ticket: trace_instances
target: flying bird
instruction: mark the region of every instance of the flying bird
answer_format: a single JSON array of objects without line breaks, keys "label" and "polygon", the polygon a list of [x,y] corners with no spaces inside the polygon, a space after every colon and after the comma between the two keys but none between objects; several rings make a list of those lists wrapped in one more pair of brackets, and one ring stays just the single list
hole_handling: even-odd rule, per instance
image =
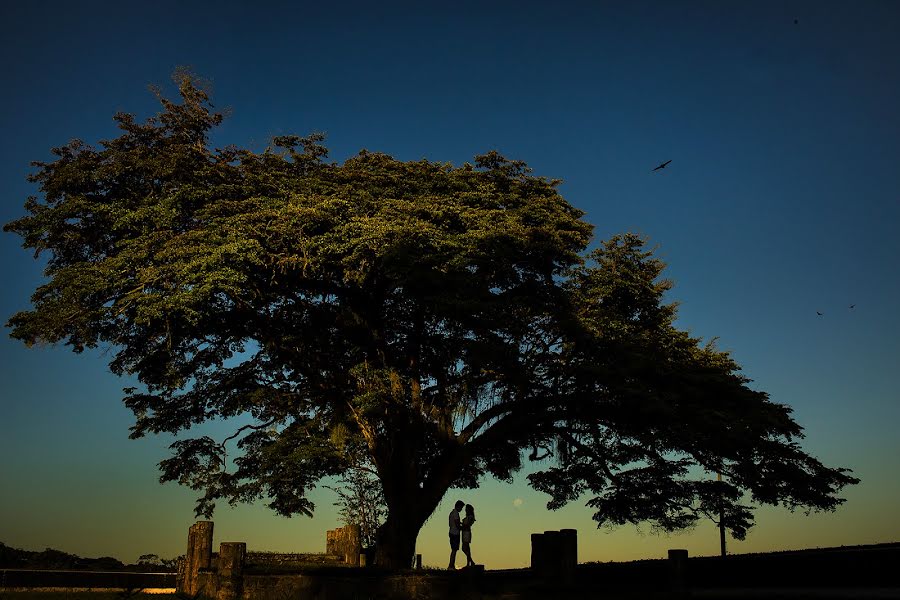
[{"label": "flying bird", "polygon": [[849,304],[849,309],[854,309],[855,305],[856,304],[851,304],[850,306]]},{"label": "flying bird", "polygon": [[658,166],[653,169],[652,172],[663,169],[670,163],[673,161],[671,159],[664,162]]},{"label": "flying bird", "polygon": [[816,314],[819,316],[823,316],[823,313],[822,312],[816,311]]}]

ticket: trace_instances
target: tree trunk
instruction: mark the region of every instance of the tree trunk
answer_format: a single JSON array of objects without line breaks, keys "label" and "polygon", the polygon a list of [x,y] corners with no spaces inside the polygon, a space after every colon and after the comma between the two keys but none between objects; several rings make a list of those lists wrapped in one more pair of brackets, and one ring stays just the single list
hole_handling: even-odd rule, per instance
[{"label": "tree trunk", "polygon": [[388,512],[385,522],[379,527],[376,537],[375,562],[377,566],[392,569],[411,569],[418,533],[425,522],[433,513],[453,481],[459,465],[459,455],[442,461],[435,465],[438,474],[420,485],[408,480],[402,485],[396,480],[389,482],[382,480]]},{"label": "tree trunk", "polygon": [[403,434],[394,436],[391,446],[393,456],[388,460],[376,461],[388,511],[387,519],[379,528],[376,535],[375,566],[391,569],[411,569],[418,533],[425,522],[432,514],[457,476],[466,456],[459,446],[432,460],[432,474],[423,481],[418,479],[413,458],[414,454]]},{"label": "tree trunk", "polygon": [[386,520],[379,528],[377,533],[375,555],[375,565],[390,569],[411,569],[418,533],[425,521],[417,518],[413,512],[406,514],[389,508],[389,514]]},{"label": "tree trunk", "polygon": [[725,523],[724,508],[720,507],[719,518],[720,547],[720,555],[725,558],[726,555],[726,528]]}]

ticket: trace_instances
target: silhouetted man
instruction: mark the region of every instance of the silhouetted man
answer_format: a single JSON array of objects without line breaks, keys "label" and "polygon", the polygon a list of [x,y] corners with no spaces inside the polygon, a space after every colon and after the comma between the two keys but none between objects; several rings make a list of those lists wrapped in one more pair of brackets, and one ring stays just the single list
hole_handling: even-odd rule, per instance
[{"label": "silhouetted man", "polygon": [[457,501],[454,508],[449,515],[449,539],[451,550],[448,570],[455,570],[455,564],[456,554],[460,545],[460,512],[465,505],[464,501]]}]

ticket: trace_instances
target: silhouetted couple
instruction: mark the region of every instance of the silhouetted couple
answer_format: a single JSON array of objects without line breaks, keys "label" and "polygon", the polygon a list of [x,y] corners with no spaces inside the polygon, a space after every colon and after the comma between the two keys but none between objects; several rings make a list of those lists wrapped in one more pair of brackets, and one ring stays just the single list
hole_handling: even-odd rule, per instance
[{"label": "silhouetted couple", "polygon": [[[461,501],[457,501],[449,516],[449,538],[451,550],[448,570],[455,570],[456,553],[460,547],[460,540],[462,543],[462,549],[467,558],[467,562],[466,567],[473,566],[476,564],[472,558],[470,545],[471,541],[471,530],[472,526],[475,521],[474,507]],[[465,506],[465,517],[461,519],[459,515]]]}]

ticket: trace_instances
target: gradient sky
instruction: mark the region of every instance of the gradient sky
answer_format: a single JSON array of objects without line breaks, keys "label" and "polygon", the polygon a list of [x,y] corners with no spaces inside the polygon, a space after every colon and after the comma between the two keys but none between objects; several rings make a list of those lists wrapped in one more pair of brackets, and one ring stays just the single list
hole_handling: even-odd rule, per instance
[{"label": "gradient sky", "polygon": [[[830,466],[850,466],[863,483],[845,491],[846,504],[833,514],[807,516],[778,509],[763,509],[745,542],[730,542],[730,551],[745,552],[900,540],[900,402],[897,379],[900,362],[900,236],[900,2],[419,2],[4,2],[0,8],[0,57],[5,92],[0,97],[0,222],[18,218],[33,187],[24,180],[31,160],[48,160],[50,149],[76,137],[91,142],[117,135],[111,116],[120,109],[145,117],[158,110],[147,84],[167,84],[176,65],[188,65],[213,83],[213,102],[231,113],[213,140],[261,149],[273,135],[324,131],[333,160],[341,161],[365,147],[403,159],[462,163],[492,148],[529,163],[538,175],[563,179],[562,194],[595,225],[595,242],[617,232],[637,231],[657,245],[676,284],[670,298],[681,303],[678,325],[731,351],[758,388],[791,407],[807,434],[802,446]],[[146,552],[170,557],[184,552],[194,494],[173,484],[158,485],[156,463],[167,456],[168,438],[126,439],[132,416],[119,400],[126,381],[111,375],[101,351],[75,356],[64,347],[29,349],[3,335],[0,347],[0,542],[27,549],[53,547],[87,556],[112,555],[129,562]],[[555,513],[519,478],[513,485],[487,481],[480,490],[450,493],[419,536],[425,564],[446,564],[446,514],[458,496],[479,508],[472,553],[490,568],[527,566],[530,532],[571,527],[578,529],[580,561],[663,557],[667,548],[687,548],[692,555],[716,553],[719,539],[712,523],[670,538],[628,527],[597,530],[582,502]],[[216,511],[216,541],[244,541],[257,550],[324,551],[325,530],[338,526],[330,490],[316,491],[316,517],[280,519],[262,505]],[[28,307],[30,293],[42,280],[41,267],[10,233],[0,236],[0,318]],[[651,174],[653,166],[670,159],[667,169]]]}]

